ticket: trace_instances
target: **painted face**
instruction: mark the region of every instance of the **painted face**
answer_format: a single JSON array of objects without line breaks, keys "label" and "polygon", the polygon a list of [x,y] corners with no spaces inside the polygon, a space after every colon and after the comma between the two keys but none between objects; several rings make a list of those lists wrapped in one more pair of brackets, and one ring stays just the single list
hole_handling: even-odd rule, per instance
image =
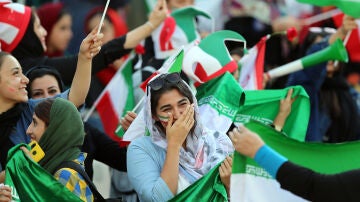
[{"label": "painted face", "polygon": [[161,95],[156,108],[156,113],[157,117],[153,117],[156,119],[154,120],[158,120],[162,123],[163,127],[166,127],[169,119],[169,113],[173,114],[174,120],[175,122],[185,110],[187,106],[191,104],[189,99],[180,93],[177,89],[173,89],[173,90],[165,92],[163,95]]},{"label": "painted face", "polygon": [[73,33],[71,29],[72,23],[71,15],[67,14],[61,17],[54,25],[52,29],[51,33],[48,39],[48,45],[47,43],[48,52],[54,52],[59,51],[63,52],[67,48],[70,41],[73,35]]},{"label": "painted face", "polygon": [[5,105],[5,104],[10,105],[14,105],[21,102],[27,102],[28,98],[27,94],[26,87],[29,81],[27,77],[23,73],[20,65],[18,61],[12,56],[5,56],[2,66],[0,68],[0,102]]},{"label": "painted face", "polygon": [[31,139],[37,141],[38,143],[44,133],[47,127],[46,126],[45,122],[40,119],[34,114],[33,117],[33,119],[31,123],[27,129],[26,133],[30,136]]},{"label": "painted face", "polygon": [[55,77],[51,75],[44,75],[44,76],[34,79],[30,86],[31,90],[31,94],[30,97],[34,99],[45,98],[52,97],[56,95],[61,93],[59,85]]},{"label": "painted face", "polygon": [[[104,44],[111,40],[115,38],[115,32],[113,24],[106,19],[104,19],[103,24],[103,28],[102,26],[101,31],[104,35],[102,39],[103,44]],[[99,25],[101,19],[101,15],[95,15],[89,20],[88,24],[89,30],[95,29],[94,28],[98,25]]]},{"label": "painted face", "polygon": [[34,29],[34,31],[37,36],[41,42],[41,44],[45,52],[47,50],[45,38],[47,34],[47,32],[43,26],[41,25],[39,17],[35,14]]}]

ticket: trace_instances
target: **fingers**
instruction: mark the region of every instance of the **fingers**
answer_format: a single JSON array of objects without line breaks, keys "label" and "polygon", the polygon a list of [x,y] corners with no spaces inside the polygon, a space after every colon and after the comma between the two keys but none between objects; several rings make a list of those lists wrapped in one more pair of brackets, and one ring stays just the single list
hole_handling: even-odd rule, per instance
[{"label": "fingers", "polygon": [[286,99],[288,100],[292,100],[291,99],[293,92],[293,88],[290,88],[287,93]]},{"label": "fingers", "polygon": [[189,107],[189,110],[186,117],[186,123],[188,128],[192,128],[192,125],[193,127],[195,121],[194,116],[194,106],[192,103]]},{"label": "fingers", "polygon": [[[11,199],[11,189],[10,187],[6,185],[2,185],[1,187],[0,185],[0,197],[4,199],[4,198]],[[8,201],[10,201],[9,199]]]},{"label": "fingers", "polygon": [[166,130],[168,130],[172,127],[174,118],[173,117],[172,113],[168,113],[169,118],[167,126],[166,125]]},{"label": "fingers", "polygon": [[30,151],[25,147],[23,146],[19,148],[26,154],[24,155],[26,155],[30,158],[32,158],[31,155]]},{"label": "fingers", "polygon": [[137,114],[133,112],[129,111],[121,120],[120,118],[120,123],[122,127],[125,131],[129,128],[131,124],[135,119],[137,116]]},{"label": "fingers", "polygon": [[241,128],[239,128],[239,127],[243,126],[242,125],[238,127],[236,127],[231,131],[229,133],[230,140],[231,140],[234,145],[235,145],[240,137],[240,132]]},{"label": "fingers", "polygon": [[220,176],[224,177],[229,176],[231,175],[232,169],[232,158],[229,156],[224,159],[224,160],[221,164],[219,168],[219,170]]}]

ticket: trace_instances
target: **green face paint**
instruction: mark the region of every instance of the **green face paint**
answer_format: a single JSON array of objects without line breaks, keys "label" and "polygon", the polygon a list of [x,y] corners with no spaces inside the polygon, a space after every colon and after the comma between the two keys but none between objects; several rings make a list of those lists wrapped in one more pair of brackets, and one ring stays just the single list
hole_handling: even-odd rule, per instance
[{"label": "green face paint", "polygon": [[158,114],[159,115],[157,115],[160,121],[164,122],[168,122],[169,118],[170,117],[164,116],[162,116]]}]

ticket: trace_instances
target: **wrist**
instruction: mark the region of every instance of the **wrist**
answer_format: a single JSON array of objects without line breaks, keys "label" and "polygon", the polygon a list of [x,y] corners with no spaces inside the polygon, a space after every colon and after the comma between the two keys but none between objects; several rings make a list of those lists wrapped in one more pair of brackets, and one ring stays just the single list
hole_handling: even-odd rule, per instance
[{"label": "wrist", "polygon": [[150,20],[146,22],[145,25],[147,26],[152,30],[154,30],[156,28],[154,24],[150,21]]},{"label": "wrist", "polygon": [[177,144],[171,143],[169,143],[168,141],[167,150],[167,151],[171,151],[180,152],[181,147],[182,146]]}]

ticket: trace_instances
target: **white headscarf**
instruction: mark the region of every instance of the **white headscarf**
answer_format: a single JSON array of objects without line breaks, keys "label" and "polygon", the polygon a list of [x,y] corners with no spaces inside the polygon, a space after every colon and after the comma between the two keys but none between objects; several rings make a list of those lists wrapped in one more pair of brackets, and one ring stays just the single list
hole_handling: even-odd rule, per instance
[{"label": "white headscarf", "polygon": [[[181,147],[180,154],[180,165],[192,176],[196,179],[198,179],[223,160],[234,151],[231,141],[227,135],[216,131],[212,131],[204,127],[201,123],[197,102],[195,97],[192,93],[192,98],[194,102],[195,118],[196,124],[194,132],[189,134],[186,139],[186,150]],[[148,94],[145,101],[144,114],[146,125],[152,139],[153,143],[165,149],[167,148],[167,143],[166,134],[165,134],[155,126],[155,121],[152,117],[151,108],[151,91],[149,85],[147,90]],[[191,92],[191,89],[182,79],[180,82],[184,83]],[[157,79],[158,75],[151,80]]]}]

